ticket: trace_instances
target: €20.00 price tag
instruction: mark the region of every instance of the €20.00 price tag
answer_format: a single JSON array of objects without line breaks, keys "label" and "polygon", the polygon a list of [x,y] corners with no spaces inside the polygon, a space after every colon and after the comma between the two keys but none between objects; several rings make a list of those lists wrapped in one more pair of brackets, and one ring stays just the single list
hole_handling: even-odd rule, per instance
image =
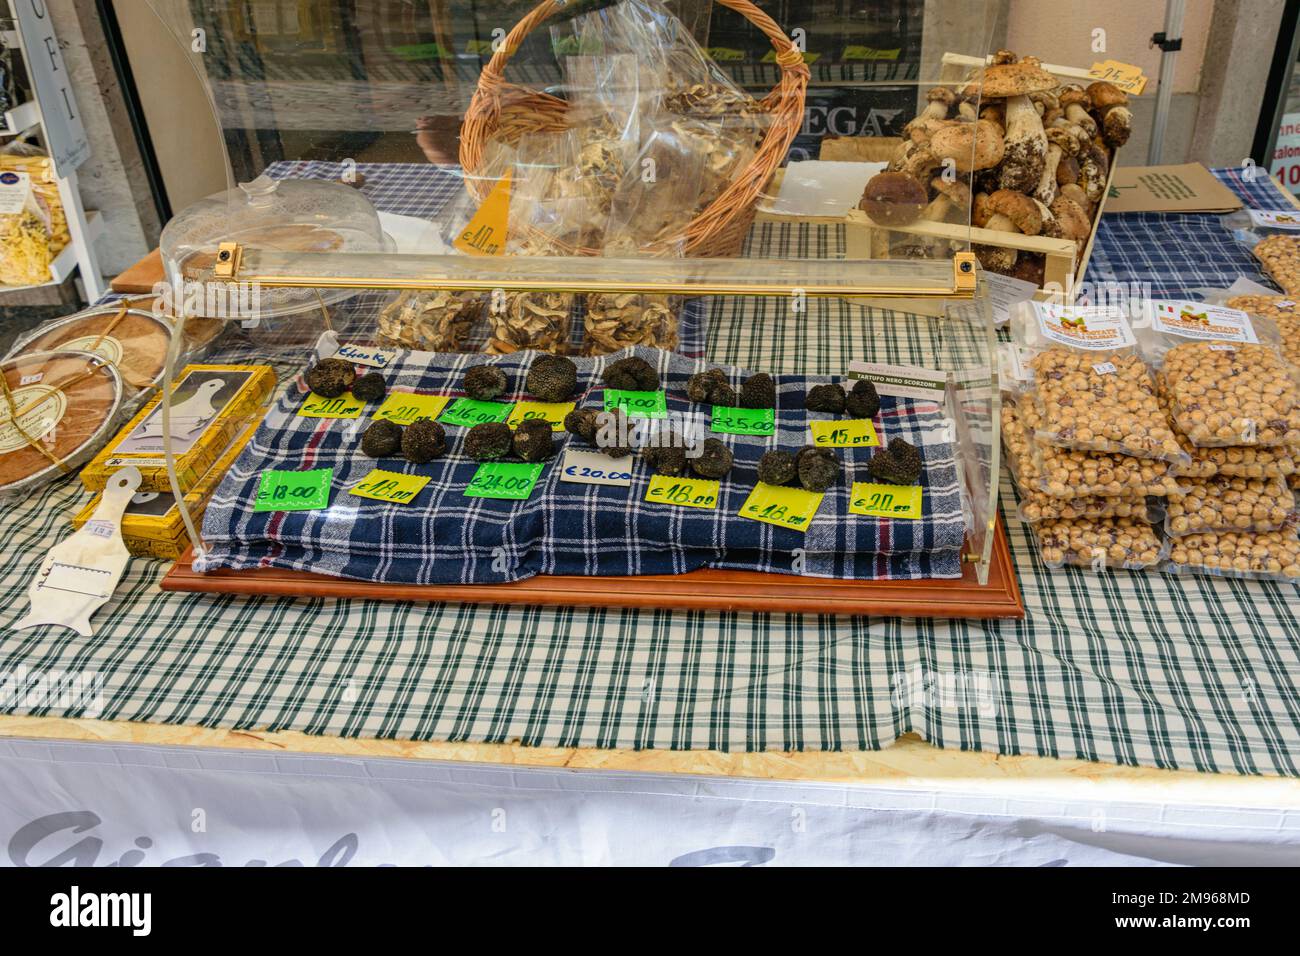
[{"label": "\u20ac20.00 price tag", "polygon": [[408,425],[420,419],[436,419],[450,401],[448,396],[394,392],[390,392],[372,417],[376,419],[388,420],[400,425]]},{"label": "\u20ac20.00 price tag", "polygon": [[309,394],[297,413],[299,417],[339,419],[355,419],[360,417],[365,403],[356,398],[349,392],[334,398],[327,398],[313,393]]},{"label": "\u20ac20.00 price tag", "polygon": [[615,459],[601,453],[585,451],[577,449],[566,449],[560,476],[561,480],[578,483],[630,487],[632,475],[633,459],[631,455]]},{"label": "\u20ac20.00 price tag", "polygon": [[545,465],[537,463],[487,462],[480,465],[465,492],[464,496],[520,500],[527,499],[531,494]]},{"label": "\u20ac20.00 price tag", "polygon": [[769,436],[775,433],[775,413],[773,409],[756,409],[714,406],[711,428],[712,432],[729,434]]},{"label": "\u20ac20.00 price tag", "polygon": [[696,478],[653,475],[650,480],[645,497],[645,501],[662,503],[677,506],[711,509],[716,507],[720,494],[720,481]]},{"label": "\u20ac20.00 price tag", "polygon": [[816,513],[824,497],[823,493],[806,491],[800,488],[773,486],[759,481],[738,512],[740,516],[801,532],[805,531]]},{"label": "\u20ac20.00 price tag", "polygon": [[851,513],[867,516],[911,520],[919,519],[922,515],[922,501],[923,491],[920,486],[903,486],[879,483],[854,482],[848,508]]},{"label": "\u20ac20.00 price tag", "polygon": [[332,467],[303,471],[268,470],[262,474],[254,507],[254,512],[318,510],[328,508],[329,494],[333,473]]},{"label": "\u20ac20.00 price tag", "polygon": [[880,444],[873,422],[867,419],[851,419],[847,420],[822,420],[810,421],[809,425],[814,445],[820,447],[872,447]]},{"label": "\u20ac20.00 price tag", "polygon": [[349,494],[388,503],[405,504],[410,503],[430,481],[430,477],[394,472],[375,468],[356,485],[349,489]]}]

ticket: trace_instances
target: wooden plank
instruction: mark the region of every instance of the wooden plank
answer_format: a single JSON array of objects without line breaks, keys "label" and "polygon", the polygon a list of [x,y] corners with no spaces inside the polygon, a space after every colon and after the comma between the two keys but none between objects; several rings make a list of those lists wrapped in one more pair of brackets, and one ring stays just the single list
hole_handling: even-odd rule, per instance
[{"label": "wooden plank", "polygon": [[155,249],[147,255],[114,278],[110,284],[112,290],[117,293],[129,295],[152,294],[156,283],[164,281],[164,271],[159,249]]},{"label": "wooden plank", "polygon": [[164,590],[231,594],[557,606],[610,607],[823,614],[850,614],[920,618],[1023,618],[1024,608],[1001,521],[996,527],[987,585],[978,585],[973,566],[965,565],[961,579],[906,581],[853,581],[756,572],[703,569],[679,575],[649,575],[629,577],[539,576],[503,585],[411,585],[375,583],[275,568],[194,572],[190,550],[169,569],[159,585]]}]

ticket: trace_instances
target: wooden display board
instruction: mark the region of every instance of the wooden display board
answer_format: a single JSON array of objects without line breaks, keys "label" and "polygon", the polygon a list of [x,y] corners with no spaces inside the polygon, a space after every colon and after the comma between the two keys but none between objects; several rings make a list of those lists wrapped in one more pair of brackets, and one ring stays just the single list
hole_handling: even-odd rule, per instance
[{"label": "wooden display board", "polygon": [[901,581],[853,581],[759,572],[703,569],[679,575],[650,575],[626,577],[538,576],[505,585],[417,585],[376,583],[275,568],[195,572],[191,565],[192,551],[187,551],[164,576],[160,585],[163,590],[230,594],[530,605],[643,608],[974,619],[1023,618],[1025,612],[1001,520],[996,526],[988,584],[979,586],[972,566],[965,565],[961,579]]}]

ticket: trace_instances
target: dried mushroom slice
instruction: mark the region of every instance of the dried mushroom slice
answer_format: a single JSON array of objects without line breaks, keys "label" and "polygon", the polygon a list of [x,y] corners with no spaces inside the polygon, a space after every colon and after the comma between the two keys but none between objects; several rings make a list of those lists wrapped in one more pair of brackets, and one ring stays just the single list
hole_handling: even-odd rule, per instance
[{"label": "dried mushroom slice", "polygon": [[380,341],[411,349],[441,352],[466,351],[475,320],[483,313],[483,298],[479,293],[440,291],[405,291],[382,310],[378,318],[378,329]]},{"label": "dried mushroom slice", "polygon": [[676,348],[678,341],[678,309],[680,300],[670,296],[635,293],[588,294],[586,301],[584,352],[589,355],[609,354],[633,345],[644,345],[670,350]]},{"label": "dried mushroom slice", "polygon": [[570,293],[548,292],[506,293],[504,309],[488,310],[488,317],[491,333],[487,351],[493,354],[507,354],[526,349],[559,353],[568,351],[571,314],[574,298]]}]

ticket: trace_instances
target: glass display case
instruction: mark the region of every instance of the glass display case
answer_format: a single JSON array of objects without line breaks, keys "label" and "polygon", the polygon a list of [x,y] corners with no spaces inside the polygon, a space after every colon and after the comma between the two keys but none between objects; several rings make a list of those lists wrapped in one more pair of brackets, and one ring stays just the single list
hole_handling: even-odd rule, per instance
[{"label": "glass display case", "polygon": [[[1045,285],[1061,256],[1070,270],[1086,254],[1101,181],[1073,136],[1092,117],[1065,93],[1077,77],[1046,65],[1052,51],[995,52],[997,3],[896,0],[851,8],[815,0],[764,10],[746,0],[540,3],[150,0],[204,81],[227,154],[228,190],[178,214],[164,232],[163,257],[178,310],[228,322],[227,353],[278,365],[282,384],[262,424],[214,494],[203,519],[185,513],[198,570],[274,565],[398,583],[501,582],[537,574],[629,574],[727,567],[852,579],[987,576],[997,517],[1000,413],[989,269]],[[523,499],[475,495],[494,465],[524,464],[521,405],[588,407],[647,428],[605,450],[553,409],[551,453]],[[472,419],[448,415],[465,400],[509,402],[507,445],[491,454],[489,428],[471,442]],[[272,475],[329,468],[313,509],[276,508]],[[714,521],[654,499],[665,478],[700,479]],[[407,499],[365,494],[376,469],[420,483]],[[470,387],[467,371],[484,364],[506,373],[496,395]],[[611,466],[589,481],[574,480],[578,453],[603,452]],[[184,504],[172,423],[162,424],[173,493]],[[181,364],[172,350],[160,412],[170,419]],[[686,464],[650,449],[685,431]],[[318,370],[341,357],[352,368],[336,381]],[[556,392],[539,367],[577,382]],[[414,396],[413,409],[393,413],[394,396]],[[438,570],[444,543],[459,570]],[[725,468],[715,458],[710,440],[727,445]],[[811,459],[834,458],[827,477]]]}]

